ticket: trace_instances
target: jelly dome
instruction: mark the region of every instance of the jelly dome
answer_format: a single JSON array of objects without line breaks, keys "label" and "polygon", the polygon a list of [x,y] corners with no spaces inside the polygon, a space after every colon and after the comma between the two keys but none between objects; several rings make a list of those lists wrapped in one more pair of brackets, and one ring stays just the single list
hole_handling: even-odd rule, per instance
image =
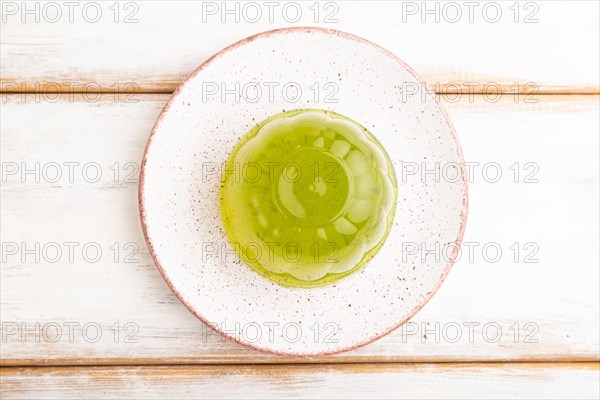
[{"label": "jelly dome", "polygon": [[275,115],[262,122],[244,136],[233,150],[222,172],[221,213],[226,234],[238,257],[258,273],[284,286],[301,287],[314,287],[334,282],[364,266],[376,253],[383,244],[391,227],[395,209],[397,189],[393,166],[387,154],[371,133],[354,121],[337,113],[318,110],[294,110]]}]

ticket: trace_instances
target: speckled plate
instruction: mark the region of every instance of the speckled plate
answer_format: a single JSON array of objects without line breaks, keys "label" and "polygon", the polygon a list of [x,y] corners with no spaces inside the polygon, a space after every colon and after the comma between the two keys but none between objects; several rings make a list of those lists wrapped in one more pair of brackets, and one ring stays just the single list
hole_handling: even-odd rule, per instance
[{"label": "speckled plate", "polygon": [[[347,33],[316,28],[293,28],[266,32],[247,38],[224,49],[201,65],[175,92],[160,115],[151,133],[143,159],[139,191],[141,221],[148,246],[158,268],[171,289],[191,312],[214,329],[233,340],[259,350],[288,355],[322,355],[353,349],[382,337],[410,319],[436,292],[451,268],[464,232],[467,207],[467,187],[463,156],[453,128],[444,110],[425,90],[422,80],[400,59],[377,45]],[[312,289],[284,288],[262,277],[237,259],[225,236],[219,211],[219,189],[221,182],[221,168],[238,140],[260,121],[285,110],[319,108],[348,116],[371,131],[387,151],[394,165],[398,183],[397,205],[394,222],[387,241],[365,268],[331,285]]]}]

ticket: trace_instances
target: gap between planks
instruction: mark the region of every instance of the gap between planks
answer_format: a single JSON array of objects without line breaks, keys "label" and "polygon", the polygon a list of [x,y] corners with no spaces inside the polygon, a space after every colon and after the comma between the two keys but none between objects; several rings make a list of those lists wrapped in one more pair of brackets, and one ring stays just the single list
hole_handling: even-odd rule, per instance
[{"label": "gap between planks", "polygon": [[[528,367],[529,366],[537,366],[541,367],[555,365],[568,367],[577,366],[590,369],[600,369],[600,361],[594,360],[546,360],[534,361],[525,359],[505,361],[494,360],[490,361],[471,361],[467,360],[461,361],[388,361],[382,360],[372,361],[368,360],[362,361],[353,360],[321,361],[316,360],[299,363],[298,359],[293,359],[288,362],[279,360],[268,362],[223,362],[219,363],[179,362],[168,363],[163,361],[155,362],[136,362],[130,363],[124,358],[113,363],[79,364],[75,362],[60,364],[45,363],[37,364],[12,364],[4,363],[0,364],[0,370],[23,369],[59,369],[76,368],[80,369],[93,368],[105,368],[166,367],[197,368],[238,367],[263,367],[267,368],[276,366],[291,367],[338,366],[342,367],[379,366],[383,367],[406,366],[422,366],[426,365],[450,367],[465,366],[497,367],[511,365]],[[135,361],[137,359],[129,359]]]},{"label": "gap between planks", "polygon": [[0,367],[0,375],[5,376],[10,375],[10,371],[18,372],[27,370],[42,373],[51,371],[86,370],[102,369],[106,370],[131,369],[142,367],[153,367],[148,371],[167,370],[181,370],[185,371],[202,370],[252,369],[267,370],[283,367],[287,369],[302,369],[309,370],[324,367],[331,367],[342,371],[367,372],[371,370],[382,371],[389,370],[412,369],[426,367],[455,368],[482,368],[497,369],[507,367],[512,367],[528,369],[539,369],[556,367],[586,370],[600,370],[600,362],[596,361],[583,362],[561,361],[555,362],[551,361],[543,362],[488,362],[475,361],[471,362],[403,362],[335,363],[331,362],[319,363],[291,363],[287,364],[275,363],[264,364],[246,363],[224,364],[140,364],[132,365],[126,364],[104,365],[61,365],[43,366],[39,365],[23,367]]},{"label": "gap between planks", "polygon": [[[343,358],[321,357],[307,357],[303,358],[282,356],[278,357],[266,353],[257,355],[254,362],[247,362],[248,358],[243,358],[226,360],[210,359],[201,361],[197,358],[186,359],[182,358],[170,360],[163,358],[91,358],[39,359],[0,359],[0,368],[57,367],[124,367],[147,366],[205,366],[278,365],[347,365],[370,364],[481,364],[487,365],[504,364],[559,364],[582,363],[587,364],[600,363],[600,357],[570,357],[539,359],[526,357],[517,359],[495,359],[483,360],[442,358],[436,359],[425,359],[421,358],[407,359],[383,359],[379,357],[353,357]],[[266,358],[261,358],[262,354]]]},{"label": "gap between planks", "polygon": [[[600,95],[600,89],[590,88],[577,88],[564,90],[549,88],[542,88],[536,91],[517,91],[511,90],[509,85],[503,85],[499,91],[495,90],[486,91],[480,90],[432,90],[431,93],[442,95],[446,94],[461,95],[485,95],[489,96],[500,95],[514,95],[519,94],[524,95],[539,96],[586,95]],[[149,89],[141,88],[134,90],[118,90],[106,89],[85,91],[75,90],[64,90],[56,91],[36,90],[32,88],[26,88],[23,90],[7,90],[4,86],[0,85],[0,94],[8,94],[12,95],[25,94],[36,94],[55,95],[59,94],[82,95],[109,94],[172,94],[178,89],[179,85],[173,89]]]}]

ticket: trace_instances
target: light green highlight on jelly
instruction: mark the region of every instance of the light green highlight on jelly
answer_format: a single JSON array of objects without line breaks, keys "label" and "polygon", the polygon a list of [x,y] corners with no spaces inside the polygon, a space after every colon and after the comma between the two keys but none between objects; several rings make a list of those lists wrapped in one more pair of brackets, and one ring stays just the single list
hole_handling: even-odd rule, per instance
[{"label": "light green highlight on jelly", "polygon": [[349,118],[333,112],[311,109],[284,112],[273,116],[260,123],[243,137],[233,150],[222,172],[221,213],[226,234],[238,257],[259,274],[283,286],[311,288],[332,283],[360,269],[376,254],[387,238],[393,222],[397,193],[397,184],[392,164],[385,150],[370,132]]}]

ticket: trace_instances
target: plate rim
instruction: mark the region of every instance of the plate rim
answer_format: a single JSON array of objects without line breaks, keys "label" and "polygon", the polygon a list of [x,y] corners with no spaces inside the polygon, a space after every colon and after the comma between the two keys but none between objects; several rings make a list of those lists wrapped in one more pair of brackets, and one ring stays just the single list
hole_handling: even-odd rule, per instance
[{"label": "plate rim", "polygon": [[[138,187],[138,204],[141,225],[145,241],[153,261],[160,274],[171,290],[183,305],[197,318],[212,330],[231,341],[262,352],[283,356],[308,358],[312,357],[332,355],[354,350],[374,342],[388,335],[410,320],[426,305],[439,289],[447,277],[457,258],[464,236],[468,213],[468,180],[463,151],[457,133],[444,106],[433,98],[447,125],[450,129],[460,162],[461,175],[464,188],[459,230],[452,253],[444,270],[434,287],[412,311],[397,324],[377,335],[359,343],[329,351],[323,351],[316,353],[300,353],[285,351],[259,346],[252,343],[242,341],[213,325],[197,311],[175,287],[169,278],[156,256],[155,251],[147,230],[146,211],[144,205],[144,190],[147,155],[154,136],[164,116],[168,112],[173,101],[188,83],[213,61],[226,53],[252,41],[263,38],[267,38],[276,34],[283,34],[299,32],[328,34],[348,39],[371,46],[388,56],[403,67],[420,85],[426,85],[425,80],[398,56],[379,45],[361,37],[344,31],[328,28],[305,26],[279,28],[265,31],[249,36],[227,46],[211,56],[200,64],[195,70],[190,73],[171,95],[154,123],[145,146],[140,167],[140,173]],[[431,93],[427,91],[425,96],[432,97]]]}]

